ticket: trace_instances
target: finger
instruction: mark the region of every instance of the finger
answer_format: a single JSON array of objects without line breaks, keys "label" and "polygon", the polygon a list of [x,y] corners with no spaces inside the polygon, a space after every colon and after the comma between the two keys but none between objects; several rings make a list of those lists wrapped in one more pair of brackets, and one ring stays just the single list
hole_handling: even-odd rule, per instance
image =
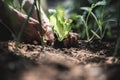
[{"label": "finger", "polygon": [[54,42],[55,40],[54,34],[53,33],[51,27],[47,27],[46,32],[45,33],[51,42]]},{"label": "finger", "polygon": [[45,33],[51,42],[54,42],[55,38],[53,32],[52,33],[52,28],[50,24],[49,20],[42,9],[41,7],[41,18],[42,26],[45,32]]}]

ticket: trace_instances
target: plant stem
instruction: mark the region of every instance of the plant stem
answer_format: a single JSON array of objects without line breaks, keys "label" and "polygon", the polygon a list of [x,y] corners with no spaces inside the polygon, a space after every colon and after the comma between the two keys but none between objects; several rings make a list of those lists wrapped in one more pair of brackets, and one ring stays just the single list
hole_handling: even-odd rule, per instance
[{"label": "plant stem", "polygon": [[37,1],[35,0],[34,0],[36,9],[38,20],[40,24],[39,23],[39,28],[41,35],[40,35],[42,40],[41,41],[42,48],[44,49],[44,44],[43,37],[44,33],[43,32],[43,28],[41,26],[41,21],[40,8],[40,1],[38,0],[38,7],[37,5]]},{"label": "plant stem", "polygon": [[87,15],[85,23],[86,29],[87,40],[89,41],[90,38],[88,28],[88,19],[94,7],[93,5],[95,4],[92,4],[92,5],[89,11],[88,10],[88,15]]},{"label": "plant stem", "polygon": [[17,39],[18,43],[22,35],[26,25],[27,25],[29,19],[32,14],[32,11],[33,13],[35,3],[33,3],[30,8],[30,11],[28,13],[27,19],[25,20],[20,31],[18,35]]}]

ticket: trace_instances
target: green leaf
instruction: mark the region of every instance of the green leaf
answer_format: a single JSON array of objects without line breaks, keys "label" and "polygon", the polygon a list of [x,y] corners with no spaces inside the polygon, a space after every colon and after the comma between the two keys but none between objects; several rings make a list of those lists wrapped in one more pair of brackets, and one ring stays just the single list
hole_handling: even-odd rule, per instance
[{"label": "green leaf", "polygon": [[52,26],[56,26],[56,21],[57,23],[55,15],[51,15],[53,16],[50,16],[50,22]]},{"label": "green leaf", "polygon": [[89,31],[88,30],[88,26],[83,16],[80,15],[80,18],[83,23],[85,27],[86,37],[87,35],[87,40],[91,39],[90,38]]},{"label": "green leaf", "polygon": [[101,1],[100,1],[95,4],[95,6],[103,6],[107,4],[105,0]]},{"label": "green leaf", "polygon": [[66,38],[68,37],[69,33],[71,30],[71,26],[72,20],[70,19],[65,19],[64,16],[65,15],[63,10],[59,8],[56,8],[56,13],[52,14],[50,17],[50,22],[52,26],[53,31],[56,35],[57,36],[59,41],[61,41]]},{"label": "green leaf", "polygon": [[111,18],[109,19],[108,19],[104,22],[116,22],[117,20],[117,18]]},{"label": "green leaf", "polygon": [[82,10],[89,11],[92,9],[89,7],[81,7],[80,9]]},{"label": "green leaf", "polygon": [[61,9],[57,8],[56,11],[56,15],[58,19],[62,24],[64,20],[64,11]]}]

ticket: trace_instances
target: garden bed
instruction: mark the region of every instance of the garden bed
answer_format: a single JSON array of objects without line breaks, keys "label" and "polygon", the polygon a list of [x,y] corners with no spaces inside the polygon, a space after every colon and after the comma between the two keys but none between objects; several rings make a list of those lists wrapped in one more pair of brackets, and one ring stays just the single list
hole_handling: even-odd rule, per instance
[{"label": "garden bed", "polygon": [[[115,21],[117,20],[111,17],[112,13],[109,12],[109,6],[105,8],[101,11],[101,8],[106,6],[107,5],[105,1],[105,0],[101,1],[96,3],[97,4],[89,3],[93,5],[87,7],[81,6],[81,10],[85,11],[85,14],[81,15],[82,14],[77,14],[73,16],[73,19],[64,19],[65,14],[63,16],[64,11],[63,11],[58,8],[59,13],[51,14],[50,18],[50,22],[53,22],[52,26],[53,26],[58,30],[53,30],[56,36],[56,40],[53,46],[47,46],[52,44],[51,43],[47,45],[45,45],[44,50],[41,45],[37,45],[40,43],[37,43],[41,40],[40,35],[38,31],[40,31],[34,26],[38,26],[38,21],[32,19],[34,24],[30,24],[33,23],[28,21],[29,24],[25,31],[29,31],[25,33],[28,35],[23,35],[25,38],[24,43],[17,44],[13,41],[6,41],[8,40],[12,40],[10,36],[10,32],[12,35],[12,39],[16,40],[20,38],[22,34],[17,33],[13,35],[13,34],[6,29],[6,25],[1,22],[0,25],[1,29],[0,34],[1,38],[0,39],[0,80],[120,80],[119,74],[120,72],[120,54],[119,48],[117,49],[119,46],[119,41],[116,43],[117,40],[119,40],[119,21],[117,22],[112,22],[109,27],[110,20]],[[9,19],[3,18],[8,16],[3,12],[4,8],[1,8],[3,13],[1,13],[1,19],[5,20],[7,24]],[[46,25],[50,28],[48,24],[47,23],[46,17],[43,17],[43,22],[42,26],[46,27]],[[23,21],[24,15],[21,14],[22,18],[23,19],[17,20],[19,24],[18,24],[21,28],[21,21]],[[72,31],[78,33],[78,35],[69,35],[70,31]],[[27,44],[27,42],[33,42],[33,44]],[[51,38],[48,32],[47,36]],[[49,4],[54,6],[56,6],[51,3]],[[120,14],[115,12],[115,15]],[[50,31],[46,28],[45,31]],[[71,27],[71,25],[70,25],[73,20],[73,22]],[[78,6],[78,9],[80,9],[80,6]],[[108,15],[108,18],[104,16]],[[103,23],[107,21],[109,22],[107,23]],[[38,41],[34,43],[34,40]],[[74,27],[73,31],[71,29]],[[17,32],[21,32],[16,30],[15,30]],[[20,36],[16,36],[16,35],[16,34]],[[76,5],[73,6],[77,7]],[[50,42],[53,41],[52,39]],[[56,4],[56,2],[53,3]],[[22,30],[21,33],[23,32]],[[58,33],[55,32],[57,31]],[[103,32],[106,31],[105,33]],[[35,35],[33,34],[36,33]],[[84,41],[86,40],[87,42]]]},{"label": "garden bed", "polygon": [[95,40],[95,41],[88,43],[84,43],[86,42],[79,41],[77,46],[76,47],[64,48],[60,48],[52,46],[45,46],[44,50],[41,49],[43,48],[39,45],[27,44],[22,43],[18,45],[18,48],[15,47],[15,42],[11,41],[7,42],[1,42],[0,45],[0,80],[120,80],[119,74],[120,72],[120,62],[119,55],[115,56],[113,61],[113,56],[115,43],[113,42],[103,41],[99,40]]}]

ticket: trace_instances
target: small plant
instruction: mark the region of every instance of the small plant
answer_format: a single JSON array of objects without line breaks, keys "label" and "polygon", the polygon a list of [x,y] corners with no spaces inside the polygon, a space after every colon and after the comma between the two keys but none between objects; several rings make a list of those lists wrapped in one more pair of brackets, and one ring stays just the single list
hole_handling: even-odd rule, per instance
[{"label": "small plant", "polygon": [[[88,12],[85,20],[84,16],[80,16],[81,20],[83,23],[85,27],[86,34],[87,38],[87,41],[91,41],[93,38],[95,36],[100,39],[101,39],[103,34],[102,31],[102,23],[101,22],[93,12],[93,9],[98,6],[101,5],[105,5],[105,2],[99,2],[95,4],[90,5],[92,6],[90,7],[81,7],[81,9],[86,11],[87,12]],[[91,15],[93,19],[94,18],[98,26],[99,27],[95,30],[97,31],[91,30],[93,29],[90,30],[93,34],[93,35],[91,38],[90,35],[89,30],[90,28],[89,29],[90,25],[88,23],[88,20]],[[100,36],[97,34],[98,30],[100,31]],[[91,23],[93,24],[95,23]],[[93,26],[92,24],[91,27],[92,26]]]},{"label": "small plant", "polygon": [[[90,7],[82,7],[79,9],[83,10],[83,14],[81,15],[77,15],[77,18],[79,18],[79,26],[80,26],[84,27],[82,31],[84,33],[81,33],[84,38],[86,35],[87,41],[88,42],[94,39],[95,38],[101,39],[104,38],[104,37],[107,32],[108,37],[110,34],[110,29],[109,22],[114,21],[116,21],[115,17],[113,17],[110,11],[106,6],[107,4],[106,0],[102,0],[104,1],[98,1],[98,2],[94,4],[93,2]],[[83,36],[84,35],[85,35],[85,36]]]},{"label": "small plant", "polygon": [[65,19],[65,14],[63,10],[59,8],[56,8],[56,12],[50,16],[50,22],[52,26],[53,31],[56,35],[59,41],[63,41],[64,39],[68,37],[69,33],[71,30],[71,26],[72,20],[70,19]]}]

